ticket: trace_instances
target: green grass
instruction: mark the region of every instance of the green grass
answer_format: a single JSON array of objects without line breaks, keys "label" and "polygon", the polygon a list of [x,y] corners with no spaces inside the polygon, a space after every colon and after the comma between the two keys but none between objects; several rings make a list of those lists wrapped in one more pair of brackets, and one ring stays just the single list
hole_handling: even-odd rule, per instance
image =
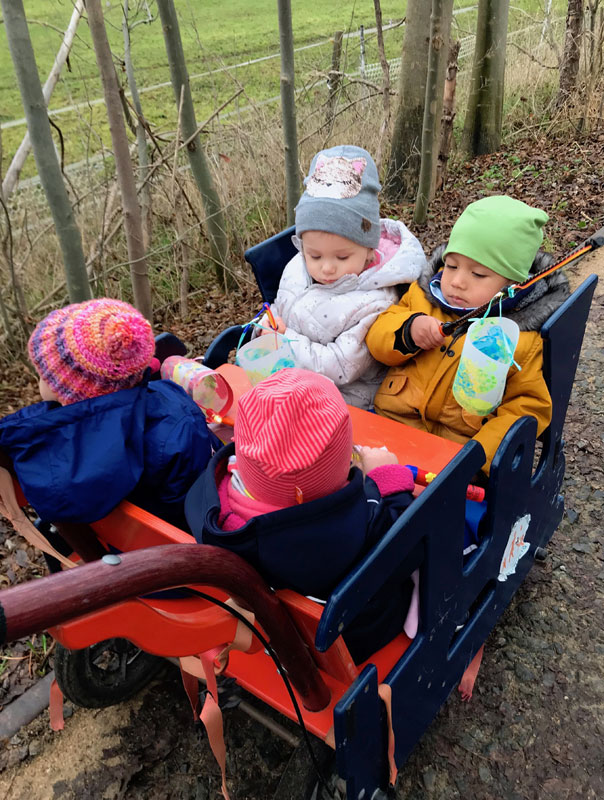
[{"label": "green grass", "polygon": [[[278,20],[275,0],[176,0],[185,54],[190,75],[277,53],[279,48]],[[368,29],[375,25],[373,0],[292,0],[292,13],[295,48],[327,38],[337,29],[356,31],[362,23]],[[198,121],[202,121],[234,93],[238,81],[253,100],[261,101],[279,94],[279,58],[237,69],[234,76],[225,71],[191,81]],[[70,59],[70,70],[65,69],[50,102],[51,110],[101,97],[101,86],[87,25],[84,19],[80,24]],[[41,80],[45,80],[72,12],[72,0],[23,0]],[[69,164],[78,161],[99,150],[101,145],[112,146],[102,104],[69,112],[52,118],[62,131],[66,145],[65,161]],[[156,19],[150,23],[137,25],[132,34],[133,58],[139,89],[170,81],[160,21]],[[6,41],[5,27],[0,24],[0,122],[22,118],[23,110]],[[142,93],[142,102],[145,115],[159,131],[173,131],[176,126],[176,109],[171,86]],[[317,73],[328,70],[331,57],[331,44],[296,53],[296,78],[298,86],[305,86]],[[122,81],[125,77],[119,63],[123,50],[121,2],[113,2],[109,8],[103,0],[108,35]],[[541,0],[517,0],[510,14],[510,29],[530,24],[529,13],[536,19],[543,13]],[[2,129],[2,169],[6,169],[25,131],[25,125]],[[405,0],[382,0],[383,23],[404,16]],[[358,69],[359,50],[358,37],[344,42],[345,70]],[[402,27],[385,33],[387,57],[400,56]],[[456,36],[464,36],[475,27],[476,11],[459,16],[453,29]],[[366,61],[378,62],[376,36],[370,34],[367,38]],[[35,174],[34,159],[29,159],[23,175]],[[455,0],[455,8],[462,8],[473,4],[468,0]],[[562,13],[563,0],[554,0],[555,13]],[[240,104],[245,106],[248,101],[241,97]]]},{"label": "green grass", "polygon": [[[272,0],[176,0],[185,54],[190,74],[278,52],[279,40],[276,2]],[[292,11],[295,47],[330,36],[337,28],[356,30],[362,24],[370,28],[374,23],[372,0],[328,0],[320,4],[313,0],[294,0]],[[51,26],[64,30],[71,15],[71,0],[24,0],[25,8],[40,75],[43,81],[53,62],[61,37]],[[80,24],[72,58],[72,73],[65,73],[53,96],[52,105],[57,107],[100,95],[100,82],[86,22]],[[137,26],[132,36],[133,58],[140,86],[147,86],[170,80],[159,18],[151,23]],[[0,89],[2,121],[22,116],[21,102],[15,83],[4,27],[0,25]],[[112,51],[119,58],[123,52],[121,4],[115,3],[104,11]],[[401,18],[405,6],[399,0],[383,0],[383,19]]]},{"label": "green grass", "polygon": [[[176,0],[185,54],[190,75],[277,53],[279,48],[278,19],[274,0]],[[370,28],[374,23],[373,0],[329,0],[321,4],[310,0],[294,0],[293,15],[295,48],[328,37],[338,28],[357,30],[361,23]],[[64,70],[50,103],[51,110],[101,97],[101,86],[87,25],[83,19],[80,24],[70,59],[70,71]],[[71,0],[25,0],[24,5],[42,83],[51,66],[72,10]],[[74,162],[99,149],[101,139],[106,146],[111,146],[102,105],[81,109],[54,117],[66,140],[66,163]],[[137,25],[132,34],[133,60],[140,89],[170,80],[160,21],[156,19],[149,24]],[[0,24],[0,123],[23,117],[21,100],[15,79],[4,27]],[[192,81],[198,118],[201,122],[236,90],[234,78],[223,72]],[[260,101],[279,93],[279,58],[236,70],[236,77],[251,97]],[[150,121],[161,130],[175,130],[177,111],[170,86],[142,94],[143,108]],[[332,48],[328,45],[306,51],[297,56],[298,83],[302,86],[311,71],[328,67]],[[118,60],[123,54],[121,3],[114,3],[104,11],[111,48]],[[3,168],[7,166],[24,133],[25,125],[2,130]],[[403,14],[404,4],[399,0],[382,0],[384,23]],[[388,47],[395,55],[400,52],[400,28],[396,40],[389,38]],[[368,58],[376,60],[374,35],[368,42]],[[355,49],[354,60],[358,59],[358,39],[344,45],[347,50]],[[32,174],[36,169],[31,159],[23,175]],[[125,80],[118,61],[118,74]]]}]

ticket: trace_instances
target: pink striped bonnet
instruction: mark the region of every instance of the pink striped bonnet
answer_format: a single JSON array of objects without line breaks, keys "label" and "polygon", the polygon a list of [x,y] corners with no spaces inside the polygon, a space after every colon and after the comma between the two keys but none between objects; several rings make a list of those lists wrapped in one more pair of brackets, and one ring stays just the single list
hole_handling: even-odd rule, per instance
[{"label": "pink striped bonnet", "polygon": [[325,377],[310,371],[290,367],[280,371],[262,381],[241,397],[234,432],[237,467],[246,488],[255,499],[283,507],[317,499],[339,490],[346,484],[350,466],[352,450],[352,425],[346,404],[334,383]]}]

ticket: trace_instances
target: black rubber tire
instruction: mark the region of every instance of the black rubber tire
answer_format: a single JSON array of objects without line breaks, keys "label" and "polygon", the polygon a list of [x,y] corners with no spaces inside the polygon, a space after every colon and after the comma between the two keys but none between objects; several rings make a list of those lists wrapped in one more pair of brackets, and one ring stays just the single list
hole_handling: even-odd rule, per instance
[{"label": "black rubber tire", "polygon": [[88,708],[101,708],[117,704],[135,695],[159,672],[166,663],[161,657],[151,655],[141,650],[126,639],[113,638],[80,650],[68,650],[57,642],[54,658],[54,668],[57,681],[64,696],[76,705]]}]

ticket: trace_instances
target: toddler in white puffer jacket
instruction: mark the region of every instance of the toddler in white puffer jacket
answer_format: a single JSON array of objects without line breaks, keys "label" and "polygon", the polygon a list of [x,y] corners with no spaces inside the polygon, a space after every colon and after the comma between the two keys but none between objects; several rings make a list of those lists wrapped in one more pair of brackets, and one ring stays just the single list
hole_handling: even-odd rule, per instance
[{"label": "toddler in white puffer jacket", "polygon": [[321,151],[313,158],[303,194],[296,209],[296,243],[300,251],[285,267],[276,297],[271,309],[281,332],[289,339],[298,366],[325,375],[336,383],[347,403],[363,408],[370,408],[376,391],[384,375],[385,368],[373,359],[364,341],[370,327],[380,313],[400,300],[401,284],[409,284],[417,279],[427,260],[418,239],[400,222],[380,218],[378,193],[381,188],[375,164],[368,152],[356,146],[344,145]]}]

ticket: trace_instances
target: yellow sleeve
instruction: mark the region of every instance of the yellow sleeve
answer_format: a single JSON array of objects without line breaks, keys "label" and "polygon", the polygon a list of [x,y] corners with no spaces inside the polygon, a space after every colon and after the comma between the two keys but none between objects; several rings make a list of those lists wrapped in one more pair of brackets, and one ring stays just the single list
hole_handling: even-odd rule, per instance
[{"label": "yellow sleeve", "polygon": [[412,287],[402,298],[399,303],[391,306],[380,314],[367,333],[365,341],[373,357],[378,361],[389,366],[395,366],[403,363],[417,354],[404,354],[394,348],[395,334],[407,320],[411,316],[419,311],[412,308]]},{"label": "yellow sleeve", "polygon": [[551,421],[552,407],[550,395],[543,374],[543,347],[541,337],[537,334],[525,358],[519,362],[522,369],[513,373],[508,379],[503,399],[493,418],[487,422],[473,438],[480,442],[486,452],[487,460],[482,469],[488,474],[493,457],[505,434],[515,421],[525,415],[533,416],[537,421],[537,435],[541,434]]}]

